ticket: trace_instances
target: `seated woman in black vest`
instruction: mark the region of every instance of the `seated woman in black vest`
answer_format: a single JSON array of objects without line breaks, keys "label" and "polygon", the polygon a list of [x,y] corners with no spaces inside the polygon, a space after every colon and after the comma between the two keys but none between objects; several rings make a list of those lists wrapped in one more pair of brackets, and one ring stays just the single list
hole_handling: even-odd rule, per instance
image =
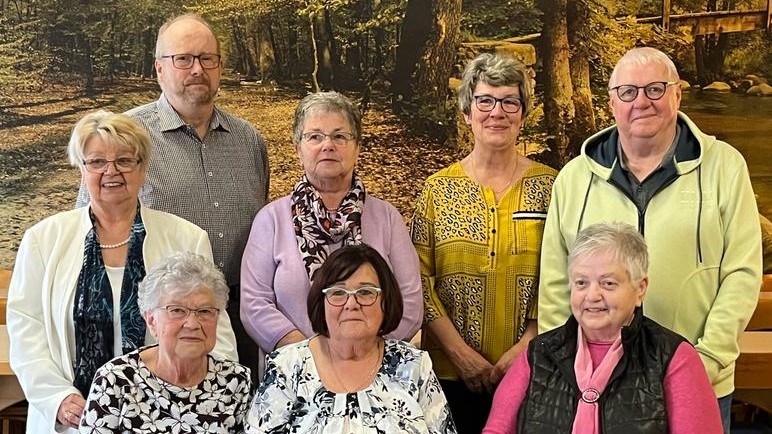
[{"label": "seated woman in black vest", "polygon": [[722,427],[716,399],[698,354],[685,339],[642,315],[642,303],[647,287],[648,254],[644,239],[630,225],[601,223],[587,227],[579,233],[569,257],[572,317],[563,326],[535,338],[515,362],[498,387],[488,421],[483,433],[625,433],[722,433]]}]

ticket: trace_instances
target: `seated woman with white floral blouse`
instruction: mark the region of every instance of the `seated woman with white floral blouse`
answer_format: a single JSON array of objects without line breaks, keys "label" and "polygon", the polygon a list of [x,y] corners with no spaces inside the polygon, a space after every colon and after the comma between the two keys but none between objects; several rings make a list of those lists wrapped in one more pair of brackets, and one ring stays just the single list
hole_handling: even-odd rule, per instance
[{"label": "seated woman with white floral blouse", "polygon": [[341,247],[330,255],[315,275],[308,298],[308,314],[316,337],[282,347],[268,355],[265,373],[247,417],[249,433],[312,433],[389,432],[457,433],[444,395],[434,374],[428,354],[404,342],[382,338],[397,327],[402,316],[402,300],[398,284],[390,268],[377,251],[365,244]]},{"label": "seated woman with white floral blouse", "polygon": [[245,416],[249,408],[251,382],[249,369],[237,363],[211,355],[215,342],[218,316],[226,307],[229,291],[223,275],[210,261],[196,253],[172,253],[149,272],[139,285],[138,304],[157,345],[147,346],[113,359],[98,370],[94,380],[80,420],[80,433],[243,433]]}]

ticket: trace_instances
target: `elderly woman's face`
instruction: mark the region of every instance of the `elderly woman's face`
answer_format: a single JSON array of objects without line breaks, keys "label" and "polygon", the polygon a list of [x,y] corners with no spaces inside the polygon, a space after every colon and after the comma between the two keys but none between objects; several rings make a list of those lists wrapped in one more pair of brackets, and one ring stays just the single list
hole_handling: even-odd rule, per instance
[{"label": "elderly woman's face", "polygon": [[579,257],[574,261],[570,270],[571,304],[572,312],[582,328],[588,340],[598,342],[611,342],[620,334],[622,327],[630,322],[636,306],[641,306],[648,282],[645,277],[636,282],[631,281],[628,273],[623,264],[609,252],[598,253]]},{"label": "elderly woman's face", "polygon": [[[516,143],[522,124],[522,106],[515,114],[507,111],[515,111],[515,106],[508,98],[520,99],[520,88],[516,86],[493,86],[481,82],[476,85],[474,92],[469,115],[464,115],[465,120],[471,127],[475,141],[475,146],[483,146],[495,150],[512,147]],[[478,109],[477,97],[492,97],[503,101],[496,101],[492,109],[488,112]],[[487,109],[485,104],[480,105]]]},{"label": "elderly woman's face", "polygon": [[81,169],[82,178],[92,201],[112,205],[127,201],[136,201],[140,190],[145,180],[145,170],[142,162],[132,167],[126,163],[136,162],[136,154],[130,150],[105,141],[100,136],[94,136],[86,142],[84,150],[84,161],[89,162],[109,161],[102,170],[89,168],[89,164]]},{"label": "elderly woman's face", "polygon": [[[348,140],[342,139],[343,135],[355,133],[343,114],[336,112],[312,112],[305,120],[302,132],[303,137],[297,147],[297,152],[302,164],[305,173],[313,185],[317,187],[326,181],[342,178],[350,177],[354,170],[359,152],[357,139]],[[322,141],[305,139],[311,133],[322,133],[328,137],[321,136]],[[334,133],[343,133],[336,138]]]},{"label": "elderly woman's face", "polygon": [[[384,318],[384,314],[381,305],[383,295],[379,295],[374,303],[368,306],[361,306],[354,295],[350,295],[343,306],[334,306],[325,299],[325,315],[330,337],[337,339],[356,339],[377,336]],[[334,283],[338,286],[342,286],[349,290],[354,290],[364,287],[380,287],[379,281],[376,271],[369,263],[364,263],[350,277],[343,281]]]},{"label": "elderly woman's face", "polygon": [[164,295],[160,298],[158,307],[147,313],[146,318],[149,329],[158,342],[160,352],[164,352],[177,359],[197,359],[205,356],[214,348],[216,341],[216,328],[219,314],[215,310],[212,316],[212,310],[207,308],[214,308],[216,304],[213,291],[208,288],[203,288],[190,294],[178,295]]}]

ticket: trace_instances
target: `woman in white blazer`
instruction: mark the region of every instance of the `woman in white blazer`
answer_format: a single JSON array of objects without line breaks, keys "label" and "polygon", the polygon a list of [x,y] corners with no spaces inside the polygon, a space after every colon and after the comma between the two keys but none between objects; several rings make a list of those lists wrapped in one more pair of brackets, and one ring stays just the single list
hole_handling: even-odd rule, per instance
[{"label": "woman in white blazer", "polygon": [[[27,433],[76,432],[86,396],[96,370],[111,359],[153,342],[137,305],[137,286],[146,272],[173,251],[195,252],[211,259],[211,247],[206,232],[194,224],[170,214],[142,207],[137,197],[144,182],[151,149],[148,134],[128,116],[99,111],[87,115],[75,125],[68,147],[70,162],[81,170],[82,180],[90,193],[91,201],[86,207],[57,214],[41,221],[26,232],[20,245],[8,294],[7,325],[10,341],[10,363],[30,404],[27,422]],[[224,311],[219,317],[215,354],[236,361],[235,340],[228,316]]]}]

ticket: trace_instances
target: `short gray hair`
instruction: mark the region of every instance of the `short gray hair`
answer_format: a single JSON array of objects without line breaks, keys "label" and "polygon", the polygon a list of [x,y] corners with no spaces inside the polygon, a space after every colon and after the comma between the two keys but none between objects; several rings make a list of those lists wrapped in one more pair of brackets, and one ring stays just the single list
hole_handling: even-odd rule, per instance
[{"label": "short gray hair", "polygon": [[175,252],[170,254],[150,270],[139,284],[138,297],[138,304],[142,315],[157,307],[162,295],[186,295],[204,290],[212,291],[217,308],[222,311],[227,307],[229,289],[222,273],[210,260],[200,255],[189,252]]},{"label": "short gray hair", "polygon": [[361,112],[351,99],[340,93],[333,91],[312,93],[304,97],[299,103],[294,113],[293,134],[293,142],[296,146],[301,142],[303,131],[307,118],[312,115],[318,113],[340,113],[347,121],[358,144],[361,137],[362,124],[361,126]]},{"label": "short gray hair", "polygon": [[629,50],[621,57],[615,66],[609,79],[609,89],[619,84],[616,81],[618,70],[623,66],[633,66],[640,67],[651,64],[658,64],[666,67],[669,81],[679,81],[679,76],[677,70],[671,58],[661,51],[651,47],[638,47]]},{"label": "short gray hair", "polygon": [[91,138],[98,136],[105,142],[130,150],[140,159],[140,163],[143,168],[147,168],[151,155],[151,140],[146,130],[125,114],[118,114],[103,110],[99,110],[87,114],[76,123],[72,131],[67,150],[71,165],[83,169],[86,145]]},{"label": "short gray hair", "polygon": [[483,53],[468,63],[462,75],[461,84],[458,89],[458,100],[460,110],[466,115],[471,114],[471,106],[475,89],[480,82],[493,86],[517,86],[523,103],[522,112],[522,118],[525,118],[531,109],[533,94],[531,80],[526,67],[520,60],[507,55]]},{"label": "short gray hair", "polygon": [[605,222],[594,224],[583,229],[578,233],[575,243],[568,256],[568,267],[570,271],[576,260],[583,257],[604,252],[609,253],[623,264],[631,280],[636,281],[647,275],[649,263],[649,257],[646,242],[633,226],[625,223],[616,222],[610,223]]},{"label": "short gray hair", "polygon": [[[164,23],[159,29],[156,42],[155,51],[155,58],[160,59],[163,54],[161,45],[163,34],[174,24],[180,21],[189,20],[195,21],[200,23],[207,27],[212,34],[216,42],[217,52],[219,56],[221,48],[219,40],[212,27],[205,19],[198,15],[193,13],[186,13],[188,14],[179,15],[171,18]],[[171,54],[185,54],[183,53],[168,53]]]}]

